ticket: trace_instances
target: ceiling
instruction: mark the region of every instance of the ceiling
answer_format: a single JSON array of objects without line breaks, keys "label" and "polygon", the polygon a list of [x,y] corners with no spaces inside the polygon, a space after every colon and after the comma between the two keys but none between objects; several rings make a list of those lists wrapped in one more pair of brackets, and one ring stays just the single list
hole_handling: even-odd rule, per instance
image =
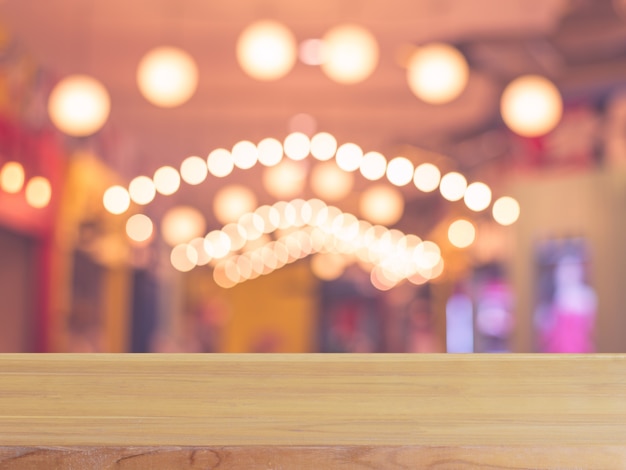
[{"label": "ceiling", "polygon": [[[618,15],[614,3],[607,0],[371,0],[293,2],[286,0],[130,0],[45,0],[5,0],[0,3],[0,15],[15,37],[55,80],[72,73],[88,73],[99,79],[109,90],[113,105],[108,123],[91,144],[101,149],[100,156],[126,180],[141,174],[151,175],[160,165],[178,166],[183,159],[192,154],[204,156],[217,147],[231,148],[240,139],[256,142],[270,136],[282,139],[290,132],[290,118],[304,112],[315,118],[318,129],[333,133],[339,142],[355,142],[365,150],[378,150],[389,158],[403,153],[416,162],[433,155],[420,153],[419,148],[446,154],[447,164],[479,177],[483,163],[506,155],[509,135],[499,117],[499,96],[510,79],[525,73],[540,73],[556,81],[567,103],[585,100],[599,106],[607,93],[621,84],[626,76],[626,22]],[[235,46],[238,35],[249,24],[258,18],[274,18],[290,28],[298,41],[321,37],[329,28],[348,21],[368,27],[380,44],[380,63],[369,79],[354,85],[337,84],[326,77],[319,68],[298,63],[288,75],[274,82],[259,82],[245,75],[236,62]],[[403,61],[405,47],[436,40],[454,43],[466,56],[471,68],[470,82],[461,97],[446,105],[428,105],[412,95],[406,83]],[[186,49],[199,63],[200,85],[191,100],[176,109],[160,109],[147,102],[139,93],[135,79],[136,67],[143,54],[159,45],[174,45]],[[186,190],[154,207],[164,208],[180,201],[202,205],[224,181],[238,181],[257,189],[261,201],[270,199],[260,187],[260,167]],[[415,188],[404,188],[409,200],[421,198]],[[68,138],[69,145],[85,144]]]}]

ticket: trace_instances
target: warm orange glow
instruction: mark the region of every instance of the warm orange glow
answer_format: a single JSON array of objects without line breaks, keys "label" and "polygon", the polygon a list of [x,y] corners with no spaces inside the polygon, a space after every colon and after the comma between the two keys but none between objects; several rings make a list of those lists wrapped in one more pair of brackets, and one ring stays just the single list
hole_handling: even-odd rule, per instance
[{"label": "warm orange glow", "polygon": [[343,255],[334,253],[320,253],[313,255],[310,263],[311,269],[315,276],[324,281],[330,281],[339,278],[344,272],[346,265],[346,260]]},{"label": "warm orange glow", "polygon": [[304,133],[298,132],[293,132],[287,136],[284,142],[284,153],[293,160],[301,160],[307,157],[310,151],[310,140]]},{"label": "warm orange glow", "polygon": [[369,187],[361,196],[359,203],[359,209],[364,218],[373,223],[387,225],[391,225],[397,222],[402,216],[404,209],[404,199],[398,190],[388,186],[379,184]]},{"label": "warm orange glow", "polygon": [[522,136],[531,137],[543,135],[554,129],[561,119],[563,106],[562,99],[559,91],[554,84],[545,78],[537,75],[526,75],[516,79],[507,86],[502,95],[500,106],[502,117],[506,125],[514,132]]},{"label": "warm orange glow", "polygon": [[192,57],[186,52],[178,48],[170,47],[159,47],[150,51],[141,59],[137,71],[137,83],[141,93],[148,101],[157,106],[164,107],[174,107],[182,104],[189,100],[196,90],[198,79],[198,68]]},{"label": "warm orange glow", "polygon": [[197,253],[194,248],[186,244],[179,244],[173,248],[170,254],[170,262],[175,269],[181,272],[187,272],[192,270],[196,266],[197,258]]},{"label": "warm orange glow", "polygon": [[30,179],[26,185],[25,194],[26,201],[34,208],[42,208],[47,206],[51,199],[52,191],[50,183],[48,179],[40,176],[37,176]]},{"label": "warm orange glow", "polygon": [[182,243],[186,243],[204,233],[206,224],[204,217],[197,209],[189,206],[177,206],[167,211],[163,217],[161,224],[161,234],[165,242],[171,246],[174,246]]},{"label": "warm orange glow", "polygon": [[371,75],[378,63],[379,49],[375,37],[368,31],[362,27],[355,25],[341,25],[330,30],[323,36],[322,60],[321,68],[328,77],[337,82],[348,84],[361,82]]},{"label": "warm orange glow", "polygon": [[257,204],[256,196],[253,191],[246,187],[241,185],[230,185],[220,189],[213,198],[213,210],[217,220],[223,224],[237,221],[245,213],[253,211]]},{"label": "warm orange glow", "polygon": [[353,174],[346,172],[337,166],[335,162],[329,161],[316,164],[311,173],[310,186],[314,193],[320,197],[328,201],[337,201],[342,199],[348,195],[352,190],[354,182]]},{"label": "warm orange glow", "polygon": [[234,165],[241,169],[248,169],[253,167],[258,160],[258,151],[256,146],[252,142],[246,141],[241,141],[234,145],[231,153]]},{"label": "warm orange glow", "polygon": [[48,103],[48,113],[51,120],[57,128],[66,134],[78,137],[87,136],[93,134],[102,128],[108,118],[110,110],[110,100],[108,92],[100,82],[91,77],[84,75],[71,75],[59,82],[51,92]]},{"label": "warm orange glow", "polygon": [[293,197],[299,194],[303,189],[306,176],[306,171],[304,167],[297,162],[290,160],[283,160],[280,164],[265,169],[263,173],[263,186],[268,193],[278,199],[284,199]]},{"label": "warm orange glow", "polygon": [[246,28],[239,37],[237,44],[237,59],[243,70],[250,76],[259,80],[275,80],[284,76],[290,71],[296,61],[296,44],[293,34],[283,25],[274,21],[259,21]]},{"label": "warm orange glow", "polygon": [[441,43],[433,43],[417,48],[409,60],[407,71],[407,79],[411,90],[417,97],[426,102],[434,104],[446,103],[458,97],[465,88],[469,77],[469,67],[463,55],[455,48],[449,45]]},{"label": "warm orange glow", "polygon": [[25,174],[23,166],[19,162],[10,161],[5,164],[0,171],[0,189],[8,193],[18,193],[23,187],[25,180]]},{"label": "warm orange glow", "polygon": [[310,150],[313,157],[321,161],[325,161],[330,159],[334,156],[337,149],[337,141],[330,133],[322,132],[313,136],[311,140],[311,148]]}]

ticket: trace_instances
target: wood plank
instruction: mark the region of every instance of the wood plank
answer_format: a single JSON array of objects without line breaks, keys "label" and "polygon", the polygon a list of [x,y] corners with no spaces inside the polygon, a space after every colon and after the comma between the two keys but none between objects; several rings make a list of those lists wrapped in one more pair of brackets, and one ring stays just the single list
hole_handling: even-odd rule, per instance
[{"label": "wood plank", "polygon": [[610,448],[607,458],[623,459],[626,440],[626,356],[620,355],[242,355],[0,355],[0,445],[10,448],[6,453],[22,447],[37,448],[36,452],[52,452],[40,448],[85,446],[90,447],[181,446],[209,448],[240,447],[324,447],[365,449],[376,448],[398,455],[433,455],[437,448],[451,448],[452,455],[460,448],[504,448],[545,455],[547,446],[556,446],[576,455]]},{"label": "wood plank", "polygon": [[405,447],[339,446],[335,447],[222,447],[210,448],[138,447],[114,448],[103,447],[93,448],[0,448],[0,469],[5,470],[39,470],[44,468],[104,470],[143,470],[148,469],[207,470],[293,469],[306,470],[335,469],[339,470],[412,469],[460,470],[477,468],[488,469],[564,469],[569,468],[599,470],[621,469],[626,466],[626,450],[622,447],[460,447]]}]

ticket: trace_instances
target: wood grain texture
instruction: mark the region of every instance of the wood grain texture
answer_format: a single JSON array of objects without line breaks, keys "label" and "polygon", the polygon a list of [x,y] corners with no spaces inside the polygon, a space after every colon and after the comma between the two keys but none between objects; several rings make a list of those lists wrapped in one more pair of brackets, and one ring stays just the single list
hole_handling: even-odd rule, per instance
[{"label": "wood grain texture", "polygon": [[285,470],[289,469],[306,470],[334,469],[339,470],[361,470],[384,469],[398,470],[415,469],[435,470],[498,469],[504,470],[578,469],[602,470],[623,469],[626,465],[626,450],[622,447],[434,447],[374,447],[368,446],[334,447],[252,447],[178,448],[173,447],[81,448],[0,448],[0,470],[37,470],[51,468],[57,469],[122,470],[168,469],[187,470]]},{"label": "wood grain texture", "polygon": [[[366,449],[384,447],[399,448],[394,455],[428,454],[434,448],[505,448],[539,449],[554,445],[575,453],[595,452],[601,445],[623,460],[626,437],[626,355],[547,356],[537,355],[0,355],[0,446],[13,449],[59,446],[132,447],[136,446],[243,447],[333,447]],[[63,451],[54,451],[63,458]]]}]

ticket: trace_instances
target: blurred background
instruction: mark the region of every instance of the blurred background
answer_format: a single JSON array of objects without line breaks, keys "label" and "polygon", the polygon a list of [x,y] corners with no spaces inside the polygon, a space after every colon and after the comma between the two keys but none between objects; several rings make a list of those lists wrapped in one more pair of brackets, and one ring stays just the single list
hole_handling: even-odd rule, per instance
[{"label": "blurred background", "polygon": [[626,249],[623,245],[626,202],[626,2],[619,0],[366,0],[295,2],[280,0],[134,0],[1,0],[0,5],[0,352],[626,352]]}]

